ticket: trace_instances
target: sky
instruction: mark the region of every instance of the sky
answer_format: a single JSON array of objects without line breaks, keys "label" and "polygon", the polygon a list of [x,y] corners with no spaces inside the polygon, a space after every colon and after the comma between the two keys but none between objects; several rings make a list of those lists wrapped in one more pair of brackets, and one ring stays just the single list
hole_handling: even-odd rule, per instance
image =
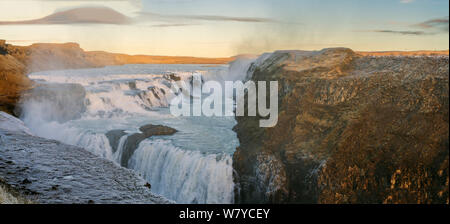
[{"label": "sky", "polygon": [[119,53],[157,55],[212,57],[226,57],[241,54],[257,54],[279,50],[318,50],[331,47],[348,47],[358,51],[423,50],[449,50],[449,0],[260,0],[0,0],[0,39],[6,39],[9,44],[26,45],[39,42],[61,43],[66,42],[78,42],[84,50],[100,50]]}]

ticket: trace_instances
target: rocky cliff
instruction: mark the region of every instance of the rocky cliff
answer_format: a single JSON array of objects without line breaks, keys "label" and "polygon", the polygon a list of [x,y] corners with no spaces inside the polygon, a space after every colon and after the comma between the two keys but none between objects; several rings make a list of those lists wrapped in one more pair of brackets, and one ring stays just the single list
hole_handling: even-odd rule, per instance
[{"label": "rocky cliff", "polygon": [[279,81],[279,122],[274,128],[258,128],[259,117],[237,117],[238,124],[235,129],[241,144],[234,155],[233,165],[235,170],[236,202],[243,203],[449,203],[449,177],[448,173],[449,155],[449,85],[449,56],[431,57],[374,57],[355,54],[351,49],[326,49],[318,52],[281,51],[265,56],[249,69],[253,81]]},{"label": "rocky cliff", "polygon": [[25,72],[26,68],[24,64],[9,53],[6,47],[5,42],[0,40],[0,111],[5,111],[11,113],[15,107],[15,103],[19,100],[21,92],[30,89],[32,82],[26,77]]}]

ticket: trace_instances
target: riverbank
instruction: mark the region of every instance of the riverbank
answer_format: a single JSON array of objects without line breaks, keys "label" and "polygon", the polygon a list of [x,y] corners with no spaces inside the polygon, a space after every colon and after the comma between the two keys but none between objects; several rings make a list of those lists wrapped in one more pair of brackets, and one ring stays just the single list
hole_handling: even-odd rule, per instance
[{"label": "riverbank", "polygon": [[31,135],[18,119],[0,111],[0,180],[4,201],[22,203],[28,202],[33,203],[108,203],[127,203],[150,204],[173,203],[160,196],[151,193],[149,184],[131,170],[123,168],[113,162],[99,157],[81,148],[64,144],[54,140],[49,140]]},{"label": "riverbank", "polygon": [[249,75],[253,81],[279,81],[279,121],[275,128],[259,128],[258,123],[259,117],[237,117],[238,125],[234,128],[241,143],[233,156],[234,180],[236,185],[235,202],[242,203],[367,203],[373,204],[388,203],[448,203],[449,116],[449,56],[386,56],[382,57],[362,56],[345,47],[312,52],[298,51],[280,51],[262,56],[251,67]]}]

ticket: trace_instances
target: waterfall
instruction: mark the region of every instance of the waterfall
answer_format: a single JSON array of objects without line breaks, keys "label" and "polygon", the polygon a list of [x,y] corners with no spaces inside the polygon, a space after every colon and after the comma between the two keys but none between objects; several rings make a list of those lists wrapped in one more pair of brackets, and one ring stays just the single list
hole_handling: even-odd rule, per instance
[{"label": "waterfall", "polygon": [[[141,142],[129,161],[128,168],[133,169],[151,184],[152,191],[180,203],[234,203],[234,190],[232,162],[232,153],[238,145],[238,140],[232,129],[235,119],[205,118],[194,119],[174,117],[162,109],[168,106],[171,95],[169,81],[174,78],[189,81],[196,79],[198,81],[215,79],[222,80],[234,79],[245,75],[228,76],[228,67],[211,67],[180,65],[169,66],[151,65],[134,65],[89,69],[54,71],[30,74],[31,78],[44,85],[35,97],[22,99],[22,113],[21,118],[33,134],[43,137],[82,147],[97,155],[118,163],[121,161],[124,148],[128,136],[138,132],[140,126],[151,123],[162,124],[178,129],[179,133],[162,139],[155,136]],[[115,153],[105,134],[109,131],[118,129],[123,130],[128,134],[120,137]],[[239,71],[245,71],[248,64],[239,64]],[[52,87],[50,92],[45,84]],[[202,77],[192,75],[202,73]],[[207,140],[204,136],[210,136]]]},{"label": "waterfall", "polygon": [[210,204],[219,203],[233,203],[234,199],[233,189],[234,191],[232,164],[232,160],[230,155],[221,155],[213,154],[205,155],[197,151],[186,151],[172,145],[171,141],[159,140],[144,140],[141,144],[129,162],[129,167],[136,171],[152,184],[152,189],[154,192],[165,196],[180,203],[206,203]]},{"label": "waterfall", "polygon": [[120,163],[122,156],[124,145],[128,136],[129,135],[125,135],[120,138],[117,148],[117,150],[113,155],[113,156],[112,160],[119,164],[121,164]]}]

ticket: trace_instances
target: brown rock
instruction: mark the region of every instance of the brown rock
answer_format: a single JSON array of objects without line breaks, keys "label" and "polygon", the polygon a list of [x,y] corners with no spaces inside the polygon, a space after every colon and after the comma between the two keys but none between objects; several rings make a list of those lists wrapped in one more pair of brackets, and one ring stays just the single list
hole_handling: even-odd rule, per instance
[{"label": "brown rock", "polygon": [[0,103],[0,110],[5,111],[11,114],[13,112],[15,105],[20,98],[21,92],[27,90],[32,87],[32,82],[24,75],[25,67],[22,63],[12,56],[6,53],[5,46],[0,44]]},{"label": "brown rock", "polygon": [[6,40],[0,40],[0,110],[12,113],[23,91],[30,89],[33,83],[29,80],[26,74],[39,71],[69,69],[89,68],[102,67],[110,65],[139,64],[225,64],[233,60],[233,57],[227,58],[207,58],[185,57],[157,56],[117,54],[99,51],[85,51],[76,43],[67,43],[59,44],[43,43],[33,44],[29,46],[17,46],[6,44]]},{"label": "brown rock", "polygon": [[233,166],[235,170],[236,202],[247,203],[448,203],[448,124],[448,80],[448,57],[367,57],[358,55],[347,49],[327,49],[319,52],[298,52],[294,51],[276,52],[260,65],[254,67],[253,80],[279,81],[279,120],[276,127],[264,129],[258,126],[259,117],[237,117],[238,124],[235,128],[241,144],[234,155]]}]

